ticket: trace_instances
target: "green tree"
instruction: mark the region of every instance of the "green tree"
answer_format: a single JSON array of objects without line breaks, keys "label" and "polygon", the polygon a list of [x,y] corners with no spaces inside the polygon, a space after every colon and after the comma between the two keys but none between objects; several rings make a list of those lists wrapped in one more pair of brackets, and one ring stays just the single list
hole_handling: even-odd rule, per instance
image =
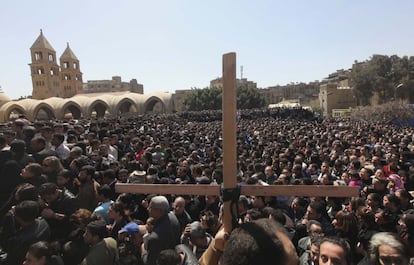
[{"label": "green tree", "polygon": [[208,110],[214,110],[221,109],[221,102],[222,92],[220,88],[212,87],[214,88],[205,88],[201,89],[195,88],[189,93],[185,97],[183,100],[183,103],[187,110],[193,111]]},{"label": "green tree", "polygon": [[374,55],[370,58],[371,59],[361,63],[355,62],[351,71],[350,80],[351,84],[355,89],[358,105],[369,105],[371,97],[376,93],[378,94],[380,104],[388,102],[390,100],[404,99],[410,102],[414,99],[413,87],[414,75],[414,58],[405,56],[401,58],[396,55],[389,56],[383,55]]},{"label": "green tree", "polygon": [[383,55],[373,55],[369,63],[369,67],[371,71],[371,75],[373,87],[374,92],[377,92],[379,96],[379,102],[382,103],[388,99],[393,97],[393,90],[392,81],[394,73],[393,72],[392,62],[389,56]]},{"label": "green tree", "polygon": [[353,86],[355,90],[356,99],[357,101],[357,105],[370,105],[370,99],[373,94],[373,90],[372,73],[369,66],[369,62],[364,62],[360,63],[355,60],[350,76],[350,80],[351,86]]},{"label": "green tree", "polygon": [[265,106],[265,101],[264,97],[260,94],[258,89],[256,88],[248,87],[244,85],[242,85],[237,88],[237,105],[238,109],[247,109],[260,108]]},{"label": "green tree", "polygon": [[[205,88],[201,89],[195,88],[189,93],[185,97],[183,100],[183,103],[186,109],[191,111],[210,110],[217,110],[222,108],[222,89],[217,87],[213,87],[211,88]],[[238,109],[245,109],[260,108],[265,106],[265,101],[264,97],[260,94],[257,88],[250,88],[246,86],[239,86],[237,89],[237,103]]]}]

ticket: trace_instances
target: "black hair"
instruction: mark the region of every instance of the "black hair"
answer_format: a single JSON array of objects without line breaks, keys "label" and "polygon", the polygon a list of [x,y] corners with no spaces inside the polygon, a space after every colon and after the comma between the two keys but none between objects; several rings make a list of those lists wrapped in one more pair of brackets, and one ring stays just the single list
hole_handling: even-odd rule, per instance
[{"label": "black hair", "polygon": [[15,216],[19,218],[23,221],[26,222],[30,222],[35,220],[39,215],[39,205],[37,202],[33,201],[26,200],[21,202],[15,206]]},{"label": "black hair", "polygon": [[264,265],[285,264],[288,257],[286,252],[282,243],[276,234],[277,230],[282,232],[283,228],[275,222],[268,219],[259,219],[259,220],[242,224],[232,232],[225,247],[223,255],[223,265],[250,265],[259,264]]},{"label": "black hair", "polygon": [[29,183],[22,183],[16,188],[15,195],[18,199],[18,203],[19,202],[26,200],[35,201],[38,199],[38,189],[33,185]]},{"label": "black hair", "polygon": [[97,220],[89,223],[86,228],[92,235],[97,236],[101,239],[103,239],[108,233],[106,227],[106,222],[103,220]]},{"label": "black hair", "polygon": [[66,179],[70,179],[69,180],[73,179],[73,175],[71,171],[67,169],[65,169],[61,170],[60,172],[58,172],[57,176],[61,176]]},{"label": "black hair", "polygon": [[285,215],[281,209],[275,209],[269,206],[268,206],[264,208],[263,207],[263,212],[266,213],[266,211],[271,218],[271,219],[277,222],[283,226],[285,225],[287,220]]},{"label": "black hair", "polygon": [[110,185],[105,184],[103,185],[102,185],[98,188],[97,193],[98,195],[102,195],[106,198],[111,198],[112,194],[112,191],[110,187],[108,186]]},{"label": "black hair", "polygon": [[116,178],[116,174],[114,170],[112,169],[106,169],[103,173],[103,177],[108,177],[106,178],[114,179]]},{"label": "black hair", "polygon": [[94,177],[95,173],[95,168],[93,166],[89,165],[86,165],[82,166],[82,167],[80,171],[86,171],[87,175],[93,177]]},{"label": "black hair", "polygon": [[181,264],[181,257],[179,253],[172,249],[164,249],[166,250],[162,250],[159,254],[156,263],[158,265],[177,265]]},{"label": "black hair", "polygon": [[38,259],[45,257],[47,262],[48,261],[51,259],[53,252],[49,245],[46,241],[39,241],[37,242],[32,244],[29,248],[27,252],[31,255]]},{"label": "black hair", "polygon": [[61,143],[64,141],[64,135],[62,134],[55,134],[54,133],[53,138],[56,139]]},{"label": "black hair", "polygon": [[320,246],[322,246],[322,244],[328,242],[342,248],[344,252],[346,260],[346,264],[351,264],[352,256],[351,258],[352,254],[351,249],[349,244],[345,239],[337,237],[323,237],[320,242]]}]

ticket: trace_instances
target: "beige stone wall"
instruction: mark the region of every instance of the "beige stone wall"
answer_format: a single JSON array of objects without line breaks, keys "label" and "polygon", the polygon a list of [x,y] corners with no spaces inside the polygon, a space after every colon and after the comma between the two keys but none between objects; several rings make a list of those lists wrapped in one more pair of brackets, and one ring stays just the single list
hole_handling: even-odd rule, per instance
[{"label": "beige stone wall", "polygon": [[284,100],[295,99],[299,99],[301,105],[306,106],[312,102],[318,99],[319,87],[319,82],[312,82],[307,84],[302,83],[296,84],[292,84],[281,86],[277,86],[271,87],[264,89],[259,90],[264,96],[267,101],[267,104],[274,104],[280,102]]},{"label": "beige stone wall", "polygon": [[84,93],[96,93],[109,92],[130,91],[136,93],[143,94],[143,85],[138,83],[136,79],[133,79],[129,82],[122,82],[121,77],[117,76],[113,76],[111,80],[89,80],[83,85]]},{"label": "beige stone wall", "polygon": [[354,94],[354,90],[346,86],[342,87],[338,87],[338,83],[325,83],[320,86],[320,90],[319,95],[321,112],[324,117],[331,117],[333,109],[347,109],[356,107],[356,98]]},{"label": "beige stone wall", "polygon": [[183,104],[183,100],[188,93],[191,93],[192,90],[176,90],[174,94],[172,94],[172,100],[175,111],[184,111],[185,109],[184,105]]},{"label": "beige stone wall", "polygon": [[[246,78],[241,78],[243,79],[236,79],[237,86],[245,85],[250,88],[257,88],[257,83],[252,81],[247,80]],[[210,81],[210,87],[217,87],[221,88],[223,87],[222,78],[217,78],[215,79]]]}]

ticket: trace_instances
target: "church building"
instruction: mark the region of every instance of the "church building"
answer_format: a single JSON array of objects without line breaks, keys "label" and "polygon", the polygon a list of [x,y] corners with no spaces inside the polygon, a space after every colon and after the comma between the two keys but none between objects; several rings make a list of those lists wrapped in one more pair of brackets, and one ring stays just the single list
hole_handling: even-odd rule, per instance
[{"label": "church building", "polygon": [[68,98],[83,92],[82,74],[80,67],[79,60],[71,49],[68,43],[65,50],[59,59],[60,66],[57,61],[56,52],[47,39],[46,39],[41,29],[40,35],[33,44],[30,49],[31,53],[31,60],[30,67],[33,87],[32,96],[33,99],[44,99],[52,97]]}]

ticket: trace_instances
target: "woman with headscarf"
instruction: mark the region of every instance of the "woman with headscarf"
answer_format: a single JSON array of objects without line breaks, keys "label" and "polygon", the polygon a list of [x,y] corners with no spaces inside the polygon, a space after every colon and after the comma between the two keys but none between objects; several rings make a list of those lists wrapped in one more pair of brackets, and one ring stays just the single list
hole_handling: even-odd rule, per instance
[{"label": "woman with headscarf", "polygon": [[392,175],[388,176],[388,183],[387,188],[389,189],[390,193],[395,193],[397,190],[404,189],[404,184],[400,176],[396,174],[390,174]]}]

